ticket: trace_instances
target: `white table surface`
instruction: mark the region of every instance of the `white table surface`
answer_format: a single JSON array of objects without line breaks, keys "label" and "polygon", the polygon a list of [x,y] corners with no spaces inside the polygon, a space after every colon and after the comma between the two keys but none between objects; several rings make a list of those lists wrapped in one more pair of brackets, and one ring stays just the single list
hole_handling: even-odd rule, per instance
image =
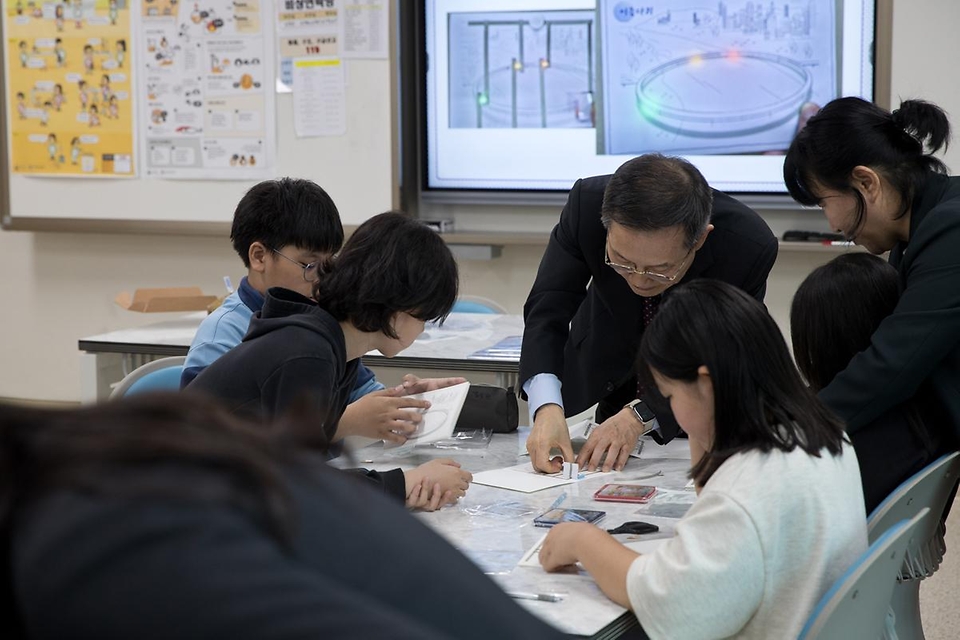
[{"label": "white table surface", "polygon": [[[663,447],[647,440],[641,459],[631,459],[622,472],[596,478],[588,477],[576,483],[528,494],[475,484],[458,503],[432,513],[417,513],[418,517],[438,532],[507,590],[564,594],[561,602],[518,600],[527,609],[567,633],[586,636],[601,634],[614,622],[633,619],[626,610],[608,599],[586,572],[549,574],[538,567],[518,567],[517,562],[548,530],[533,526],[533,518],[545,511],[562,495],[566,496],[560,506],[604,510],[607,516],[597,524],[608,530],[630,520],[642,520],[659,525],[660,532],[643,536],[617,536],[624,541],[652,539],[673,536],[675,523],[694,499],[693,490],[688,488],[689,451],[687,441],[678,439]],[[471,472],[508,467],[530,459],[519,455],[519,434],[495,434],[488,448],[473,450],[440,450],[421,446],[405,457],[394,457],[379,444],[356,450],[354,463],[371,469],[412,468],[437,457],[452,457]],[[649,505],[595,501],[592,497],[595,491],[608,481],[656,485],[662,489]],[[344,458],[334,463],[347,464]]]},{"label": "white table surface", "polygon": [[[487,372],[495,374],[497,386],[516,387],[520,356],[506,358],[472,357],[475,352],[490,347],[506,338],[523,335],[523,321],[520,315],[452,313],[441,326],[428,324],[424,332],[410,347],[394,358],[387,358],[374,351],[365,355],[362,359],[367,366],[428,370],[447,370],[467,375],[472,372]],[[113,331],[81,338],[77,345],[84,359],[81,369],[82,398],[85,402],[108,396],[110,386],[145,361],[156,357],[186,355],[197,329],[205,316],[205,312],[196,312],[138,327]]]}]

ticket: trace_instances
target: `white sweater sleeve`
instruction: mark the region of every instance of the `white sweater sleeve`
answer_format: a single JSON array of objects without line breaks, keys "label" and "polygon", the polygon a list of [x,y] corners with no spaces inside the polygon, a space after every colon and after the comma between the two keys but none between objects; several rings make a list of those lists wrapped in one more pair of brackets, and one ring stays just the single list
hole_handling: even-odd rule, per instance
[{"label": "white sweater sleeve", "polygon": [[631,565],[627,577],[627,590],[632,609],[651,639],[726,638],[741,630],[758,608],[764,593],[764,566],[760,538],[755,524],[739,503],[726,494],[704,492],[676,528],[677,535],[651,554],[638,557]]}]

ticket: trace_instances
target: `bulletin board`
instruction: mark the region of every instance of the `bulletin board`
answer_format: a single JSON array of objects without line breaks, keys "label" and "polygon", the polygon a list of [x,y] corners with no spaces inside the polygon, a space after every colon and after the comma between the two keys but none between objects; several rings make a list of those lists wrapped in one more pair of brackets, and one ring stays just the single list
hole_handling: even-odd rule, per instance
[{"label": "bulletin board", "polygon": [[[13,172],[9,166],[10,122],[18,107],[7,88],[8,78],[3,78],[0,119],[0,225],[10,230],[222,234],[228,229],[238,200],[257,180],[161,179],[143,178],[74,178],[38,176]],[[396,59],[351,59],[344,60],[346,80],[346,135],[298,138],[294,129],[292,94],[273,94],[276,101],[277,139],[275,175],[312,179],[327,190],[337,204],[345,226],[355,225],[378,213],[399,206],[397,78]],[[4,58],[16,50],[5,34],[1,33],[0,70],[6,69]],[[389,35],[396,39],[396,11],[399,3],[391,3]],[[4,12],[12,9],[14,2],[2,2]]]}]

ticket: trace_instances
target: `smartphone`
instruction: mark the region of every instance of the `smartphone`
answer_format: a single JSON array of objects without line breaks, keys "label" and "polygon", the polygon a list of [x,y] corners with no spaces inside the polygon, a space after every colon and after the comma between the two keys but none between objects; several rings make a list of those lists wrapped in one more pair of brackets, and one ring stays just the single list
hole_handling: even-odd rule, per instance
[{"label": "smartphone", "polygon": [[562,522],[583,522],[596,523],[606,515],[605,511],[595,510],[565,508],[554,508],[538,516],[534,520],[534,525],[538,527],[550,527]]},{"label": "smartphone", "polygon": [[633,485],[629,484],[607,483],[594,494],[594,499],[600,501],[628,502],[635,503],[647,503],[656,493],[656,487],[645,485]]}]

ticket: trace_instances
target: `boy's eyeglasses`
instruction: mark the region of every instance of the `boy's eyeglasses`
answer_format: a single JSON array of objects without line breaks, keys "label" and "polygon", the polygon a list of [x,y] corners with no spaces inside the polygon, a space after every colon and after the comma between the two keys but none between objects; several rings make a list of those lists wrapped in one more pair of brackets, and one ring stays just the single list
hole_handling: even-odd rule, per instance
[{"label": "boy's eyeglasses", "polygon": [[274,248],[270,248],[271,251],[288,261],[301,267],[303,279],[307,282],[313,283],[319,280],[319,271],[320,261],[309,263],[304,263],[289,257]]},{"label": "boy's eyeglasses", "polygon": [[676,281],[680,275],[690,256],[693,250],[692,247],[687,253],[672,275],[668,275],[651,271],[646,269],[639,270],[634,267],[620,264],[611,261],[609,257],[608,249],[605,248],[604,262],[620,275],[624,277],[631,275],[642,275],[659,282],[668,283]]}]

